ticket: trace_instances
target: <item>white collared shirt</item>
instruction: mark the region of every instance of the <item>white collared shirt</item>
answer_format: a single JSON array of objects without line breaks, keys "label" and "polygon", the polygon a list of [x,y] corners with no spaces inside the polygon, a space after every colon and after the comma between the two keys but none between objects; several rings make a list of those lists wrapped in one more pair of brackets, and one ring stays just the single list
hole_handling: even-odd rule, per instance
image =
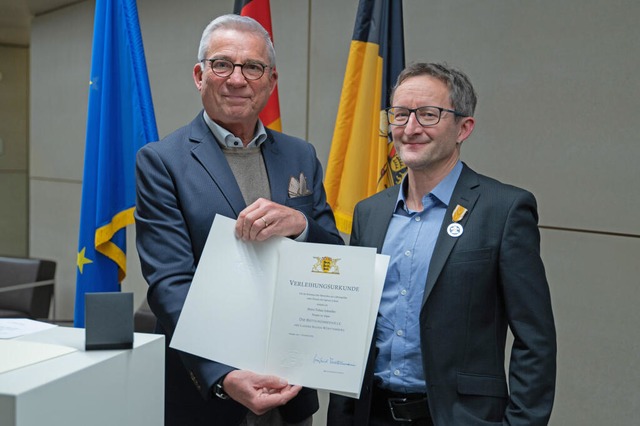
[{"label": "white collared shirt", "polygon": [[[204,110],[203,112],[203,116],[206,123],[212,132],[216,140],[221,147],[234,148],[242,148],[244,147],[241,139],[237,137],[226,129],[214,122]],[[253,138],[247,146],[248,147],[259,147],[267,138],[266,130],[262,122],[258,120]]]}]

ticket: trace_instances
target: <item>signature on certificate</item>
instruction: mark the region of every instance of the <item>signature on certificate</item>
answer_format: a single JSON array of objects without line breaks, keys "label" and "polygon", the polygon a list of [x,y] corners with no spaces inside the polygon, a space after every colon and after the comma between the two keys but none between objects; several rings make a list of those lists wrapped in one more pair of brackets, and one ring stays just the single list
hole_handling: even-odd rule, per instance
[{"label": "signature on certificate", "polygon": [[313,363],[316,364],[322,364],[337,365],[351,367],[355,367],[356,365],[348,361],[345,361],[334,358],[333,357],[323,356],[316,354],[315,354],[313,358]]}]

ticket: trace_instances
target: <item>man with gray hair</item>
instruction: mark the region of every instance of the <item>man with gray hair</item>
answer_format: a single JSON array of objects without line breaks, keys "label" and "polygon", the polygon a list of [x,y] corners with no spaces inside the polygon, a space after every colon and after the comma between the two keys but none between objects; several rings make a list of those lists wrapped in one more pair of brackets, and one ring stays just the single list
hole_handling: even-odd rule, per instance
[{"label": "man with gray hair", "polygon": [[[144,276],[149,285],[148,302],[157,319],[157,330],[167,336],[167,346],[175,328],[214,218],[218,214],[237,219],[236,236],[247,241],[262,241],[276,235],[316,243],[343,244],[326,198],[322,182],[323,172],[312,145],[305,141],[265,128],[259,116],[276,84],[275,53],[268,33],[253,19],[236,15],[224,15],[211,22],[203,32],[193,77],[204,108],[190,124],[177,130],[159,142],[148,144],[138,152],[136,165],[137,183],[136,225],[138,250]],[[319,406],[316,391],[289,384],[281,378],[240,370],[167,347],[166,356],[165,424],[173,426],[220,425],[308,425]],[[205,337],[209,327],[225,327],[225,324],[203,324],[200,332]],[[231,342],[216,342],[225,346]]]},{"label": "man with gray hair", "polygon": [[[391,95],[391,106],[386,112],[394,147],[409,170],[402,183],[362,201],[356,206],[350,244],[375,248],[391,257],[379,310],[375,332],[360,399],[331,395],[328,426],[392,425],[451,426],[502,424],[530,426],[548,424],[554,399],[556,368],[556,337],[549,290],[541,257],[536,201],[531,193],[476,173],[460,160],[461,145],[472,133],[475,123],[476,93],[466,75],[444,64],[417,63],[402,70]],[[514,337],[507,377],[505,371],[505,348],[507,327]]]}]

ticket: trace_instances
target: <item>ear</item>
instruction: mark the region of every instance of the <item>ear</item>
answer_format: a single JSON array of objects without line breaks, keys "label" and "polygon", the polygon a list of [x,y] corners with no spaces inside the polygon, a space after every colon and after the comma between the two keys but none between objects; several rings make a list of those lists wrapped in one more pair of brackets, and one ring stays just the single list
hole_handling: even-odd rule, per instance
[{"label": "ear", "polygon": [[203,66],[202,62],[201,62],[194,64],[193,72],[193,76],[194,82],[199,92],[201,90],[202,86],[203,69],[202,66]]},{"label": "ear", "polygon": [[475,126],[475,121],[474,117],[463,117],[459,123],[459,127],[457,140],[458,144],[462,144],[471,134]]},{"label": "ear", "polygon": [[270,95],[275,90],[278,78],[278,75],[277,70],[274,69],[271,74],[270,77],[270,82],[271,86]]}]

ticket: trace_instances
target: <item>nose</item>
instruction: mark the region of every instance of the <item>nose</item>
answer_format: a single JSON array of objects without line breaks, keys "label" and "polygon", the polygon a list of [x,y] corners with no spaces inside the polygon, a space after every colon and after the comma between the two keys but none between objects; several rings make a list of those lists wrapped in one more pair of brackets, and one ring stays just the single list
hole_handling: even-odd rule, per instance
[{"label": "nose", "polygon": [[232,73],[227,77],[227,81],[233,84],[244,84],[246,83],[246,79],[243,74],[242,71],[241,65],[237,64],[235,64]]},{"label": "nose", "polygon": [[411,112],[409,116],[409,118],[407,122],[404,126],[404,133],[407,134],[414,134],[419,133],[423,130],[423,126],[419,123],[416,117],[415,112]]}]

